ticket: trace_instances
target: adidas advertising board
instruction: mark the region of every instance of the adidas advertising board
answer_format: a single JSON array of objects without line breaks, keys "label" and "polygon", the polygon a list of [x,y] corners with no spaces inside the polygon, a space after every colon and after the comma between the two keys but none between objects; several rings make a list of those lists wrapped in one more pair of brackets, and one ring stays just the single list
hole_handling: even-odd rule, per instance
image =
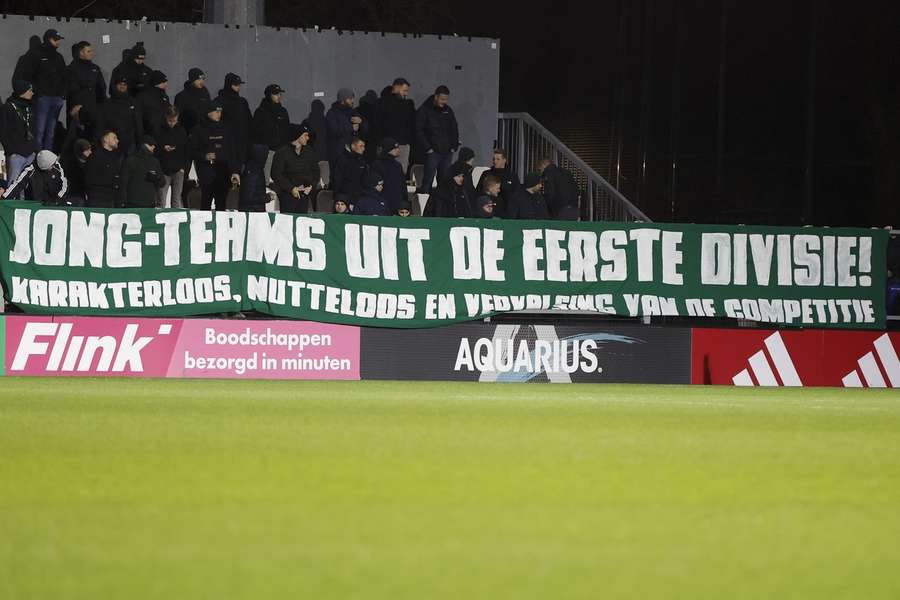
[{"label": "adidas advertising board", "polygon": [[432,330],[390,330],[370,328],[362,330],[361,374],[363,379],[434,380],[496,382],[609,383],[690,383],[690,330],[632,325],[601,323],[580,326],[562,325],[466,323]]},{"label": "adidas advertising board", "polygon": [[900,387],[900,332],[829,331],[823,330],[778,330],[694,329],[692,383],[746,386],[784,386],[788,387],[811,386],[891,388]]}]

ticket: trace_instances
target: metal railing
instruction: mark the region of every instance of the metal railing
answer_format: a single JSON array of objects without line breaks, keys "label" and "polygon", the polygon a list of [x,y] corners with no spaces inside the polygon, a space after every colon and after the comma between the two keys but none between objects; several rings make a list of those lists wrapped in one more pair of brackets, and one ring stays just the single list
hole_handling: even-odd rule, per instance
[{"label": "metal railing", "polygon": [[527,113],[499,113],[498,118],[498,128],[497,145],[508,152],[510,164],[521,178],[534,169],[538,161],[545,157],[554,158],[557,165],[568,170],[574,175],[580,190],[580,210],[582,219],[592,221],[629,221],[652,222],[648,217],[613,186],[573,152],[554,135]]}]

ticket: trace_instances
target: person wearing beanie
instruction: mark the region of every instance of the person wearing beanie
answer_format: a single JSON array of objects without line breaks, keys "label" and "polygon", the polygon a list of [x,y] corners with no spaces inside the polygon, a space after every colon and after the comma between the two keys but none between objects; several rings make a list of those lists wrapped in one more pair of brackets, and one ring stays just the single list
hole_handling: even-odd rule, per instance
[{"label": "person wearing beanie", "polygon": [[167,91],[167,76],[161,71],[155,70],[151,75],[148,87],[138,94],[137,100],[142,116],[143,128],[145,132],[151,132],[161,124],[166,109],[171,105]]},{"label": "person wearing beanie", "polygon": [[495,216],[504,217],[508,207],[516,196],[517,192],[521,185],[517,176],[508,166],[508,156],[505,150],[497,147],[493,152],[492,167],[482,175],[481,179],[478,183],[478,189],[483,191],[483,183],[486,177],[491,176],[498,178],[501,183],[501,190],[497,198],[494,212]]},{"label": "person wearing beanie", "polygon": [[153,70],[145,63],[146,51],[143,42],[139,42],[131,48],[122,51],[122,61],[112,70],[109,93],[112,97],[115,82],[123,78],[127,81],[129,94],[135,97],[149,86],[149,81]]},{"label": "person wearing beanie", "polygon": [[314,134],[307,120],[298,125],[291,125],[289,135],[291,142],[276,151],[272,162],[271,175],[276,193],[277,192],[282,213],[304,214],[308,212],[311,198],[313,198],[320,187],[320,171],[316,154],[313,146]]},{"label": "person wearing beanie", "polygon": [[465,171],[465,180],[464,184],[470,197],[477,198],[475,183],[473,179],[475,152],[470,148],[466,147],[462,147],[459,151],[457,160],[453,167],[459,165]]},{"label": "person wearing beanie", "polygon": [[415,123],[415,137],[418,155],[425,166],[423,181],[419,183],[421,193],[429,193],[435,176],[440,183],[453,161],[453,153],[460,147],[458,125],[454,112],[448,103],[450,91],[446,86],[442,85],[435,89],[434,95],[427,99],[417,111]]},{"label": "person wearing beanie", "polygon": [[368,166],[365,161],[364,157],[366,142],[359,138],[354,138],[349,145],[344,148],[344,152],[337,161],[334,168],[331,172],[331,186],[335,193],[346,194],[350,200],[350,204],[354,204],[365,188],[365,179],[368,173]]},{"label": "person wearing beanie", "polygon": [[336,194],[333,205],[333,214],[343,215],[352,214],[349,198],[344,194]]},{"label": "person wearing beanie", "polygon": [[174,104],[180,111],[182,125],[190,136],[194,127],[204,120],[204,113],[202,107],[211,100],[210,95],[205,83],[206,76],[201,69],[195,67],[189,69],[187,79],[183,85],[183,89],[175,96]]},{"label": "person wearing beanie", "polygon": [[225,78],[223,87],[219,92],[216,100],[223,108],[223,121],[234,143],[238,157],[242,163],[247,157],[251,143],[250,134],[251,130],[252,116],[248,101],[240,95],[241,86],[245,83],[239,75],[232,73],[228,73]]},{"label": "person wearing beanie", "polygon": [[540,160],[536,166],[542,177],[544,198],[551,218],[557,220],[578,220],[579,212],[578,196],[579,192],[577,183],[574,177],[569,171],[554,164],[551,158],[547,157]]},{"label": "person wearing beanie", "polygon": [[40,202],[45,205],[57,206],[63,203],[62,199],[66,195],[68,184],[62,168],[59,164],[57,155],[47,150],[41,150],[37,155],[35,161],[24,169],[15,180],[10,182],[4,194],[4,198],[10,198],[22,196],[26,199]]},{"label": "person wearing beanie", "polygon": [[188,136],[186,132],[179,122],[180,113],[176,107],[170,105],[165,111],[163,120],[153,131],[153,135],[157,141],[156,156],[159,160],[165,182],[158,190],[157,208],[182,208],[183,204],[182,198],[185,178],[190,169],[191,163]]},{"label": "person wearing beanie", "polygon": [[95,208],[114,208],[122,206],[121,175],[124,158],[118,147],[119,141],[116,132],[111,130],[106,130],[99,135],[99,143],[93,150],[85,165],[85,182],[87,194],[87,200],[85,206]]},{"label": "person wearing beanie", "polygon": [[109,100],[98,107],[96,130],[101,132],[110,130],[116,132],[119,141],[118,146],[118,152],[124,156],[137,148],[140,139],[144,132],[142,115],[140,106],[134,98],[129,94],[128,81],[123,75],[113,79],[113,90]]},{"label": "person wearing beanie", "polygon": [[68,137],[59,161],[68,182],[68,188],[64,200],[67,205],[78,207],[83,207],[86,200],[85,166],[93,151],[91,142],[83,138],[77,138],[68,143]]},{"label": "person wearing beanie", "polygon": [[386,136],[381,142],[381,155],[372,163],[372,170],[380,176],[383,182],[383,191],[382,195],[389,214],[396,214],[402,204],[408,201],[408,196],[405,173],[399,159],[401,152],[401,147],[397,140]]},{"label": "person wearing beanie", "polygon": [[277,84],[270,84],[265,88],[263,97],[253,116],[251,127],[251,143],[266,146],[268,154],[265,170],[267,182],[271,180],[271,167],[275,151],[291,142],[289,129],[290,123],[289,113],[282,103],[282,96],[286,91]]},{"label": "person wearing beanie", "polygon": [[388,216],[390,213],[385,205],[384,199],[382,194],[383,190],[383,182],[379,174],[371,171],[365,177],[364,189],[354,206],[354,214],[364,216]]},{"label": "person wearing beanie", "polygon": [[543,193],[543,185],[541,174],[537,172],[533,172],[526,175],[523,185],[517,187],[507,205],[504,217],[510,219],[550,219]]},{"label": "person wearing beanie", "polygon": [[103,74],[98,66],[93,62],[94,50],[91,44],[86,41],[80,41],[72,46],[72,60],[66,69],[68,86],[67,93],[67,106],[70,111],[76,105],[81,105],[83,110],[88,110],[93,113],[98,105],[103,103],[107,97],[106,83]]},{"label": "person wearing beanie", "polygon": [[405,78],[396,78],[390,87],[388,93],[383,95],[376,104],[373,130],[377,138],[389,137],[396,141],[400,149],[397,159],[403,170],[405,176],[409,170],[411,145],[414,137],[415,119],[415,103],[409,98],[410,84]]},{"label": "person wearing beanie", "polygon": [[495,218],[495,209],[497,201],[501,188],[501,183],[499,179],[493,176],[489,176],[483,179],[483,192],[478,196],[474,206],[473,215],[478,218]]},{"label": "person wearing beanie", "polygon": [[124,196],[123,207],[128,208],[156,208],[158,201],[158,190],[166,183],[159,160],[154,155],[158,142],[151,136],[146,134],[142,136],[139,148],[125,159],[121,180],[121,184]]},{"label": "person wearing beanie", "polygon": [[32,163],[39,148],[35,136],[35,119],[33,105],[33,89],[30,82],[23,80],[14,80],[13,85],[13,92],[4,104],[0,113],[0,142],[3,146],[6,156],[7,182],[14,182],[22,171]]},{"label": "person wearing beanie", "polygon": [[397,209],[396,216],[404,217],[408,217],[412,215],[411,204],[409,200],[405,200]]},{"label": "person wearing beanie", "polygon": [[196,167],[201,193],[201,210],[211,210],[214,202],[216,210],[226,210],[226,198],[229,186],[240,186],[239,166],[232,143],[222,120],[222,107],[215,102],[207,101],[200,110],[204,113],[203,121],[195,127],[190,136],[191,153]]},{"label": "person wearing beanie", "polygon": [[58,50],[64,37],[55,29],[49,29],[43,35],[42,44],[35,50],[29,52],[18,76],[32,83],[35,97],[34,103],[35,135],[38,148],[52,150],[56,124],[64,104],[67,90],[66,67],[64,59]]},{"label": "person wearing beanie", "polygon": [[451,166],[447,178],[430,195],[422,216],[452,218],[466,218],[472,216],[473,199],[469,194],[465,185],[466,171],[462,164],[458,163]]},{"label": "person wearing beanie", "polygon": [[354,92],[349,89],[343,88],[338,91],[337,101],[333,103],[326,115],[326,121],[328,136],[329,162],[333,169],[344,149],[353,138],[365,139],[368,126],[358,111],[354,108],[355,96]]}]

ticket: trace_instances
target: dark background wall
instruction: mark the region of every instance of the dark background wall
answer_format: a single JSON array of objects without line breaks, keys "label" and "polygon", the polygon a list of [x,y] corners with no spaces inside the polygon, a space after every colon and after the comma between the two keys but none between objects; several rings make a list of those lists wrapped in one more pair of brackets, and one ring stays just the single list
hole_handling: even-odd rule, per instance
[{"label": "dark background wall", "polygon": [[5,98],[12,91],[10,80],[17,58],[27,50],[29,35],[41,36],[47,28],[57,28],[65,38],[60,51],[68,63],[71,59],[70,46],[82,39],[94,44],[98,62],[108,80],[112,68],[121,61],[121,51],[142,40],[147,50],[147,64],[168,74],[171,99],[182,87],[188,68],[196,66],[204,70],[211,94],[215,97],[228,71],[239,73],[248,83],[241,92],[255,109],[267,84],[278,83],[287,90],[285,105],[295,123],[306,117],[318,92],[328,108],[340,87],[354,88],[358,100],[371,89],[376,95],[398,75],[412,82],[412,95],[418,106],[441,83],[451,88],[451,102],[459,121],[463,144],[472,147],[486,165],[496,135],[499,88],[499,40],[430,35],[419,36],[392,34],[304,30],[267,27],[234,27],[204,24],[66,20],[8,15],[0,17],[0,90]]}]

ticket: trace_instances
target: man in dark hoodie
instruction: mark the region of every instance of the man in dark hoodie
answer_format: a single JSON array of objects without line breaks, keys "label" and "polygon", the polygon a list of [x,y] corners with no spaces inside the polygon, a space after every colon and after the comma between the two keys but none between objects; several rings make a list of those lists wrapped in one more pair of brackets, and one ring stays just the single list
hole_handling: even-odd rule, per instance
[{"label": "man in dark hoodie", "polygon": [[387,216],[391,214],[386,207],[382,193],[383,191],[383,182],[379,174],[374,172],[369,172],[365,179],[364,190],[360,196],[356,201],[353,211],[354,215],[371,216]]},{"label": "man in dark hoodie", "polygon": [[375,110],[375,129],[380,138],[393,138],[401,148],[397,159],[401,166],[405,176],[409,169],[410,149],[414,137],[416,112],[414,102],[409,98],[410,84],[405,78],[397,78],[393,82],[389,93],[378,100]]},{"label": "man in dark hoodie", "polygon": [[72,46],[72,55],[73,59],[67,67],[67,107],[70,111],[74,106],[80,105],[85,112],[96,113],[97,106],[105,101],[107,97],[106,85],[104,77],[99,67],[93,62],[94,52],[92,45],[86,41],[80,41]]},{"label": "man in dark hoodie", "polygon": [[227,73],[223,87],[220,91],[216,100],[223,108],[223,121],[233,141],[240,161],[246,160],[250,145],[250,137],[252,117],[248,101],[240,95],[240,89],[244,82],[241,77],[233,73]]},{"label": "man in dark hoodie", "polygon": [[241,183],[239,195],[239,210],[246,212],[265,212],[268,201],[268,195],[264,170],[268,152],[266,147],[261,145],[253,145],[250,150],[245,160],[241,174]]},{"label": "man in dark hoodie", "polygon": [[118,150],[118,138],[115,131],[106,131],[101,134],[99,147],[94,150],[85,165],[85,182],[87,190],[87,199],[86,206],[94,208],[116,208],[122,206],[121,175],[123,160],[123,156]]},{"label": "man in dark hoodie", "polygon": [[87,188],[85,178],[85,172],[86,164],[92,154],[92,145],[87,139],[79,138],[64,146],[63,153],[60,159],[60,163],[68,181],[68,187],[65,198],[65,203],[72,206],[81,207],[85,205]]},{"label": "man in dark hoodie", "polygon": [[364,157],[366,142],[359,138],[354,138],[349,146],[345,147],[344,152],[338,160],[331,174],[332,188],[336,194],[346,194],[352,203],[358,199],[364,188],[366,176],[368,172],[368,166],[365,161]]},{"label": "man in dark hoodie", "polygon": [[519,180],[517,176],[508,166],[508,157],[506,151],[500,148],[496,148],[493,152],[492,168],[485,172],[478,183],[478,189],[484,190],[483,183],[488,176],[493,176],[498,178],[501,183],[501,191],[497,198],[497,205],[495,209],[496,216],[504,217],[508,207],[515,196],[520,186]]},{"label": "man in dark hoodie", "polygon": [[467,192],[471,198],[477,198],[476,187],[473,177],[474,171],[475,153],[471,148],[463,147],[459,151],[458,158],[453,167],[458,165],[465,171],[465,178],[464,183]]},{"label": "man in dark hoodie", "polygon": [[276,152],[272,163],[271,174],[279,200],[281,212],[297,214],[307,213],[314,189],[319,186],[320,172],[316,154],[313,146],[314,138],[309,122],[305,121],[299,125],[291,125],[290,133],[291,143],[282,147]]},{"label": "man in dark hoodie", "polygon": [[419,183],[421,193],[429,193],[436,174],[439,183],[453,162],[452,157],[460,144],[458,126],[453,110],[448,104],[450,92],[447,86],[442,85],[435,89],[434,95],[425,101],[416,114],[415,133],[419,153],[425,157],[424,181]]},{"label": "man in dark hoodie", "polygon": [[33,105],[33,89],[31,83],[21,80],[16,80],[13,84],[13,92],[7,100],[0,113],[0,138],[6,155],[7,181],[12,182],[33,161],[38,150],[37,141],[34,133],[35,129],[35,121]]},{"label": "man in dark hoodie", "polygon": [[551,218],[558,220],[579,220],[579,190],[574,176],[568,171],[554,164],[549,157],[540,160],[536,166],[542,177],[544,195]]},{"label": "man in dark hoodie", "polygon": [[[157,142],[156,155],[159,160],[165,180],[163,185],[159,188],[157,206],[161,208],[182,208],[182,196],[185,177],[190,168],[190,153],[188,135],[179,122],[179,112],[177,107],[169,106],[166,110],[162,121],[152,133]],[[171,200],[167,202],[168,195],[171,190]]]},{"label": "man in dark hoodie", "polygon": [[171,104],[167,91],[167,76],[161,71],[155,70],[151,75],[149,82],[150,86],[138,94],[137,101],[142,116],[143,130],[150,133],[159,126],[167,109]]},{"label": "man in dark hoodie", "polygon": [[460,218],[472,216],[473,199],[466,190],[465,181],[465,170],[461,164],[457,163],[451,167],[449,175],[443,182],[429,197],[423,216],[430,217]]},{"label": "man in dark hoodie", "polygon": [[190,136],[194,127],[204,120],[203,108],[208,104],[211,98],[205,83],[206,77],[201,69],[194,67],[189,70],[187,79],[184,83],[183,88],[175,97],[174,104],[180,111],[182,125]]},{"label": "man in dark hoodie", "polygon": [[269,84],[264,91],[264,96],[254,114],[252,121],[252,143],[267,146],[268,156],[265,171],[267,182],[271,180],[271,166],[275,151],[282,147],[290,142],[289,136],[290,120],[288,112],[282,104],[282,96],[285,90],[276,84]]},{"label": "man in dark hoodie", "polygon": [[116,132],[118,139],[118,151],[125,156],[137,147],[137,143],[143,134],[143,121],[140,108],[136,101],[129,93],[127,80],[123,75],[113,80],[114,87],[110,99],[99,107],[99,113],[97,121],[97,131],[104,131],[111,130]]},{"label": "man in dark hoodie", "polygon": [[126,158],[121,179],[121,185],[124,192],[124,208],[156,208],[158,200],[158,189],[164,185],[165,181],[159,161],[154,155],[157,143],[150,135],[143,135],[139,149]]},{"label": "man in dark hoodie", "polygon": [[226,210],[226,197],[229,185],[240,185],[239,166],[235,157],[233,146],[222,120],[222,107],[211,100],[201,110],[205,116],[202,122],[193,129],[190,138],[192,154],[197,170],[198,180],[201,190],[201,209],[210,210],[214,201],[217,210]]},{"label": "man in dark hoodie", "polygon": [[517,187],[506,207],[505,218],[512,219],[550,219],[543,193],[543,185],[540,173],[533,172],[526,175],[524,185]]},{"label": "man in dark hoodie", "polygon": [[65,100],[67,89],[66,64],[58,50],[64,38],[54,29],[48,29],[43,36],[43,44],[34,52],[29,52],[31,58],[26,64],[25,80],[33,82],[35,97],[35,135],[39,149],[52,150],[56,125]]},{"label": "man in dark hoodie", "polygon": [[109,93],[112,97],[115,82],[124,77],[127,82],[129,91],[132,96],[136,96],[142,91],[148,87],[152,69],[145,64],[146,52],[142,41],[131,48],[123,51],[122,62],[114,68],[111,77]]},{"label": "man in dark hoodie", "polygon": [[328,135],[329,161],[333,170],[337,161],[345,148],[354,137],[364,139],[367,126],[359,112],[354,108],[355,96],[353,90],[343,88],[338,91],[337,101],[333,103],[326,116]]},{"label": "man in dark hoodie", "polygon": [[405,174],[399,160],[401,153],[401,146],[396,139],[388,137],[381,141],[381,154],[372,166],[372,171],[378,174],[383,182],[383,190],[382,195],[389,214],[396,214],[403,203],[408,203],[408,195]]}]

